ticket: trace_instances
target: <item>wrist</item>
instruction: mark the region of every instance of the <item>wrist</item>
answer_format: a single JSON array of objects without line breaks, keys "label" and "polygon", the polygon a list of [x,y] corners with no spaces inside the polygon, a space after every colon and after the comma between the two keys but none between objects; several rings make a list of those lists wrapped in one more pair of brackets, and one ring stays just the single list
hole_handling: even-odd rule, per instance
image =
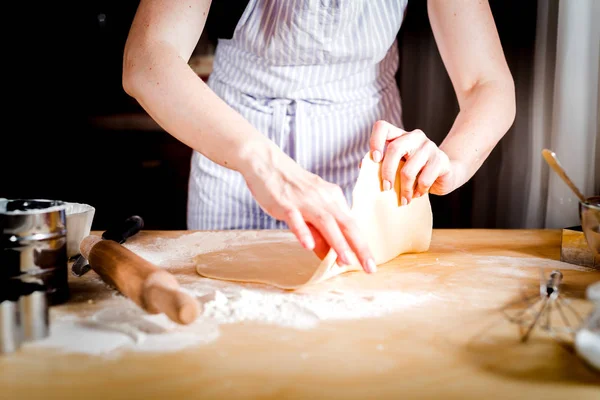
[{"label": "wrist", "polygon": [[470,177],[468,173],[468,169],[463,161],[454,159],[450,159],[450,169],[452,176],[452,191],[456,190],[463,185],[468,181]]},{"label": "wrist", "polygon": [[450,192],[456,190],[467,182],[470,177],[468,172],[469,170],[468,164],[464,156],[464,152],[459,152],[453,151],[454,147],[449,145],[447,138],[438,148],[447,156],[448,161]]},{"label": "wrist", "polygon": [[238,151],[236,159],[236,165],[233,166],[233,169],[241,173],[244,178],[247,182],[257,179],[265,181],[273,172],[281,162],[282,156],[286,155],[272,142],[263,136],[259,138],[247,141]]}]

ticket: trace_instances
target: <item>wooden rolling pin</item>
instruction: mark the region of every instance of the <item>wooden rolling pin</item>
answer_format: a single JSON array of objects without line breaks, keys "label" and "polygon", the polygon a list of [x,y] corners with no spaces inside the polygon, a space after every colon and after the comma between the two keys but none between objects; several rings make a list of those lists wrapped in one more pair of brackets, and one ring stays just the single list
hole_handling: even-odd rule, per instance
[{"label": "wooden rolling pin", "polygon": [[91,268],[107,283],[113,286],[143,309],[152,314],[164,313],[172,320],[180,324],[189,324],[195,320],[199,312],[199,303],[191,296],[179,290],[179,284],[173,275],[149,262],[115,241],[105,240],[98,236],[89,235],[80,242],[80,252],[88,261]]}]

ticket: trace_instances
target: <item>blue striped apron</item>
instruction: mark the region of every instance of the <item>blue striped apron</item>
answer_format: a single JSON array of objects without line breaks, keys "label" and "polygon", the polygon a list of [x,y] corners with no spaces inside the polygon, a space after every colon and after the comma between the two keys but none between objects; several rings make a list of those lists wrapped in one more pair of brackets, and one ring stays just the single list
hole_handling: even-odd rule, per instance
[{"label": "blue striped apron", "polygon": [[[216,49],[213,70],[207,82],[212,90],[304,168],[341,187],[349,202],[359,170],[359,162],[368,151],[371,128],[376,120],[383,119],[402,128],[401,102],[395,78],[398,65],[396,37],[401,25],[407,0],[250,0],[238,23],[231,39],[219,39]],[[274,219],[264,212],[252,197],[241,174],[216,164],[197,152],[193,152],[188,192],[187,229],[213,230],[222,229],[270,229],[287,228],[286,223]]]}]

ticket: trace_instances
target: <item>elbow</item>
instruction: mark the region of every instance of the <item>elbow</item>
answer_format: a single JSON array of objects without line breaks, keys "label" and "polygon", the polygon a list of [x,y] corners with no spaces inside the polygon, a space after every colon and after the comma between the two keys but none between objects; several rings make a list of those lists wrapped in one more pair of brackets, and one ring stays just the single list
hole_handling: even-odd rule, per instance
[{"label": "elbow", "polygon": [[140,86],[140,77],[142,73],[142,67],[138,61],[135,61],[140,58],[133,55],[126,49],[124,53],[122,71],[122,87],[125,92],[130,96],[134,98],[138,97],[141,89]]},{"label": "elbow", "polygon": [[122,80],[122,87],[125,93],[131,97],[135,97],[135,87],[133,77],[131,71],[123,69]]},{"label": "elbow", "polygon": [[124,65],[122,75],[122,87],[125,93],[132,97],[136,97],[137,90],[136,89],[136,74],[134,70],[130,67],[125,67]]},{"label": "elbow", "polygon": [[514,123],[516,118],[516,92],[514,80],[511,74],[508,73],[502,84],[506,104],[505,108],[506,132],[510,129]]},{"label": "elbow", "polygon": [[503,137],[513,125],[516,118],[516,92],[514,80],[511,74],[507,70],[506,74],[498,75],[495,79],[491,79],[482,83],[480,87],[483,92],[488,92],[489,105],[493,109],[492,113],[496,122],[498,131]]}]

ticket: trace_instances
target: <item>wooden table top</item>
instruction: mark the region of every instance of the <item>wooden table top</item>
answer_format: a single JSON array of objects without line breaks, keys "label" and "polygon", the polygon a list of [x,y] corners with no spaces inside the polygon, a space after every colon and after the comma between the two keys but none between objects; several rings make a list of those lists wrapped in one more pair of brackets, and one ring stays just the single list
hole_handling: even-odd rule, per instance
[{"label": "wooden table top", "polygon": [[[572,299],[572,306],[585,316],[593,308],[585,298],[586,286],[600,280],[600,272],[558,262],[560,255],[560,230],[467,230],[434,230],[431,248],[427,253],[402,255],[380,267],[373,277],[360,272],[349,273],[311,288],[315,293],[342,285],[347,288],[367,287],[373,290],[401,290],[407,293],[427,293],[431,300],[381,317],[366,319],[324,321],[314,328],[302,330],[259,323],[221,324],[220,335],[215,341],[168,353],[127,352],[111,357],[56,352],[25,347],[13,354],[0,356],[0,397],[8,399],[53,398],[153,399],[226,398],[262,399],[285,398],[378,398],[488,398],[600,399],[600,375],[578,358],[570,343],[560,343],[542,330],[536,328],[527,343],[520,343],[518,326],[509,322],[501,309],[524,294],[539,291],[540,266],[548,273],[558,266],[564,275],[564,288]],[[92,283],[94,271],[81,278],[70,277],[72,300],[51,310],[66,310],[78,313],[91,305],[78,299],[94,297],[96,308],[106,306],[112,290]],[[143,231],[134,238],[138,244],[151,243],[158,238],[176,238],[190,231]],[[181,280],[200,279],[192,268],[169,268]],[[258,235],[270,235],[269,230]]]}]

